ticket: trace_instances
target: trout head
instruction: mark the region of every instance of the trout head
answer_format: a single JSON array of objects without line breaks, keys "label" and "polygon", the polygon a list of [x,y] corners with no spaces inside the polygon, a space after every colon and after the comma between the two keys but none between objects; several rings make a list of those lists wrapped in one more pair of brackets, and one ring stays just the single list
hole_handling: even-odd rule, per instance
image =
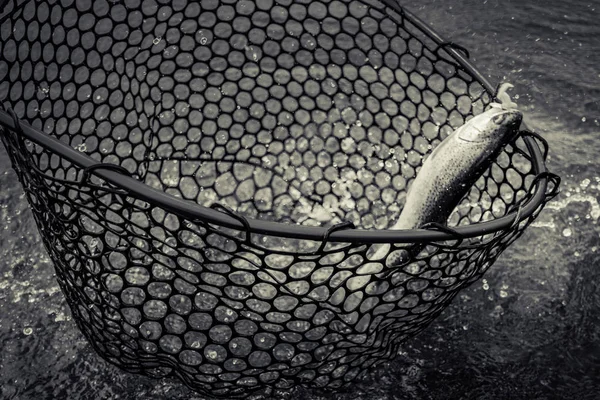
[{"label": "trout head", "polygon": [[520,111],[512,109],[506,109],[498,107],[494,107],[487,111],[474,117],[459,129],[456,136],[458,140],[463,142],[482,145],[487,148],[494,149],[500,148],[513,140],[519,131],[523,116]]}]

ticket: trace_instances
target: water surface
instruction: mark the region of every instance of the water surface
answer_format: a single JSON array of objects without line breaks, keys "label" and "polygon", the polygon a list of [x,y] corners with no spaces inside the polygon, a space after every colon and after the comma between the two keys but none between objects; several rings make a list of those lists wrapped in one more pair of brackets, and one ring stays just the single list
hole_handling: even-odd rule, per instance
[{"label": "water surface", "polygon": [[[528,127],[542,134],[551,143],[550,170],[563,176],[563,192],[517,242],[503,254],[483,279],[464,291],[426,331],[406,343],[397,359],[372,372],[367,379],[336,395],[336,399],[565,399],[570,398],[591,399],[600,397],[600,229],[598,222],[600,215],[600,67],[600,1],[482,0],[409,0],[401,3],[435,28],[441,35],[468,48],[475,63],[494,84],[505,79],[516,86],[512,93],[525,113]],[[125,373],[99,358],[78,331],[56,282],[52,265],[41,243],[25,198],[3,148],[0,147],[0,389],[2,399],[156,399],[201,399],[174,380],[156,380]],[[299,389],[293,398],[327,399],[330,395]]]}]

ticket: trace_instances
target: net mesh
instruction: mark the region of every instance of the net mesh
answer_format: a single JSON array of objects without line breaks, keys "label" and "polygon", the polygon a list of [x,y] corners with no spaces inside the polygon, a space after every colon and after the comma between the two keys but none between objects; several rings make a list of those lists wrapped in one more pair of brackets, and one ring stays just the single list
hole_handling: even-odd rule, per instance
[{"label": "net mesh", "polygon": [[[150,187],[204,206],[220,204],[247,218],[326,227],[346,221],[366,230],[392,227],[402,209],[407,190],[426,157],[452,130],[489,107],[492,96],[473,74],[391,2],[363,1],[257,1],[40,0],[8,3],[0,19],[0,104],[24,122],[101,163],[116,165]],[[476,280],[539,213],[543,204],[529,217],[507,229],[481,237],[452,242],[429,243],[412,262],[385,274],[385,259],[370,259],[376,245],[314,241],[248,233],[181,216],[152,201],[140,199],[48,149],[25,140],[16,129],[3,128],[0,135],[8,150],[78,326],[102,357],[126,370],[158,377],[175,375],[196,391],[214,396],[237,397],[303,385],[336,388],[365,373],[366,369],[394,356],[400,343],[429,324],[462,288]],[[461,226],[500,218],[530,199],[535,175],[529,146],[521,139],[506,147],[488,171],[475,184],[449,218],[448,226]]]}]

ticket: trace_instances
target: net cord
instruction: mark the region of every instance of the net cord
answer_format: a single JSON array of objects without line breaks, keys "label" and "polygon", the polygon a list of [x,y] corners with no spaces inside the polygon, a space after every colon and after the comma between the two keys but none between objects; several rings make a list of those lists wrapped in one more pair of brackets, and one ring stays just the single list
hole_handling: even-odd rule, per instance
[{"label": "net cord", "polygon": [[[533,134],[522,135],[528,149],[533,156],[533,166],[535,173],[539,176],[534,193],[522,207],[518,215],[516,210],[498,219],[454,228],[454,233],[436,229],[394,230],[379,230],[347,229],[328,232],[326,228],[287,224],[248,218],[249,232],[255,234],[261,234],[308,240],[321,241],[327,237],[329,241],[351,243],[421,243],[435,241],[455,240],[457,234],[464,238],[470,238],[509,229],[517,219],[522,220],[531,216],[547,196],[546,191],[550,178],[544,162],[547,151],[542,152]],[[200,220],[225,227],[248,232],[248,227],[237,218],[226,213],[191,202],[180,199],[153,188],[119,171],[102,167],[99,162],[50,136],[22,122],[17,125],[7,111],[0,110],[0,124],[45,148],[54,152],[69,161],[89,171],[94,169],[94,174],[115,186],[123,189],[140,199],[191,220]],[[432,39],[437,45],[436,51],[442,50],[452,55],[459,63],[461,67],[479,81],[488,93],[495,93],[494,88],[486,78],[471,64],[462,51],[462,46],[444,40],[417,17],[403,8],[394,0],[380,0],[388,7],[398,13]],[[0,4],[0,11],[10,2],[6,0]]]},{"label": "net cord", "polygon": [[[142,182],[114,170],[99,168],[93,173],[106,181],[140,199],[191,220],[199,219],[209,223],[244,231],[248,230],[240,220],[227,214],[192,202],[177,198],[166,193],[152,188]],[[412,230],[377,230],[351,229],[332,232],[328,237],[330,241],[353,243],[420,243],[434,241],[442,241],[455,239],[456,235],[437,230],[418,229]],[[100,163],[92,158],[45,134],[21,121],[19,130],[9,113],[0,110],[0,123],[9,129],[18,131],[23,137],[60,155],[70,162],[87,169]],[[326,234],[326,228],[281,223],[247,218],[251,233],[318,241],[322,241]],[[536,141],[528,135],[522,138],[533,156],[533,165],[536,175],[542,174],[535,189],[533,196],[523,205],[520,220],[528,218],[545,199],[549,179],[540,148]],[[465,238],[469,238],[497,232],[508,228],[514,224],[517,210],[498,219],[454,228],[455,232]]]}]

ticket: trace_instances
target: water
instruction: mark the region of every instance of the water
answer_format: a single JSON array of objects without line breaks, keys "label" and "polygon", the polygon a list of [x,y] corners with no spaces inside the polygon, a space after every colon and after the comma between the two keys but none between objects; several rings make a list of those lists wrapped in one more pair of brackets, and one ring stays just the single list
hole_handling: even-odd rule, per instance
[{"label": "water", "polygon": [[[600,163],[597,156],[600,152],[600,1],[419,0],[406,0],[401,3],[435,27],[441,35],[468,48],[475,63],[493,83],[505,80],[516,85],[511,94],[525,113],[528,126],[548,138],[551,148],[549,168],[563,177],[563,191],[522,238],[509,248],[481,280],[460,294],[452,304],[424,333],[406,343],[398,359],[372,372],[367,379],[336,395],[336,399],[534,399],[598,398],[600,391],[600,252]],[[201,399],[174,380],[155,380],[123,372],[97,357],[76,327],[54,277],[52,265],[43,247],[22,193],[4,150],[0,148],[0,344],[0,399],[44,399],[65,398],[88,399]],[[332,397],[302,389],[295,394],[297,398],[318,400]]]}]

